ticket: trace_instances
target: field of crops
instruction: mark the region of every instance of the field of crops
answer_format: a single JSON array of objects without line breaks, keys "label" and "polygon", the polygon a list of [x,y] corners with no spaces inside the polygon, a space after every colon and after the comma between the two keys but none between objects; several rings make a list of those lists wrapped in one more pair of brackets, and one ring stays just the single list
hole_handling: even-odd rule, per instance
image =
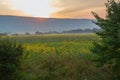
[{"label": "field of crops", "polygon": [[90,48],[92,47],[92,43],[97,40],[98,40],[98,37],[94,34],[75,34],[77,35],[73,34],[45,34],[36,36],[35,35],[29,36],[10,36],[9,39],[14,40],[18,42],[23,44],[27,51],[29,51],[33,53],[40,53],[38,52],[45,53],[56,53],[57,50],[57,53],[62,54],[66,54],[73,53],[71,54],[75,53],[73,54],[80,53],[84,53],[82,54],[90,53]]},{"label": "field of crops", "polygon": [[[105,80],[106,73],[105,73],[97,68],[93,62],[92,60],[96,58],[96,55],[92,54],[93,53],[89,50],[93,47],[93,42],[98,40],[100,38],[94,34],[42,34],[44,35],[40,35],[22,36],[24,35],[18,36],[11,36],[7,37],[7,39],[14,40],[18,42],[19,43],[23,44],[25,50],[25,54],[23,58],[23,64],[22,62],[23,71],[21,72],[21,76],[24,76],[22,80]],[[5,38],[6,37],[2,38],[5,39]]]}]

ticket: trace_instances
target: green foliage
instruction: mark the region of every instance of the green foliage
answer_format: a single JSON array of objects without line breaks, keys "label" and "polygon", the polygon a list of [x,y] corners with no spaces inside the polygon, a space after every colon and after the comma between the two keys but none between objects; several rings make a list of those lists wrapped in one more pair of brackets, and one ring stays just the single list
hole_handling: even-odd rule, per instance
[{"label": "green foliage", "polygon": [[[93,62],[92,62],[88,59],[85,58],[92,55],[93,54],[69,54],[59,55],[56,51],[56,54],[50,53],[46,54],[38,53],[29,53],[29,54],[28,58],[27,56],[24,62],[24,69],[26,73],[27,76],[30,76],[28,77],[26,77],[25,80],[108,80],[104,78],[107,76],[107,75],[98,69],[94,66]],[[28,79],[29,78],[31,79]]]},{"label": "green foliage", "polygon": [[16,43],[16,42],[8,40],[2,40],[1,38],[0,43],[0,79],[3,80],[18,80],[19,74],[18,74],[21,67],[21,60],[23,53],[23,47],[19,44]]},{"label": "green foliage", "polygon": [[98,59],[97,61],[99,62],[99,66],[104,66],[105,68],[105,66],[111,70],[112,74],[113,80],[120,80],[120,1],[116,2],[115,0],[109,0],[107,4],[106,2],[107,14],[105,19],[104,19],[100,17],[95,13],[93,11],[93,15],[96,17],[97,21],[96,24],[102,29],[101,31],[97,33],[101,38],[100,42],[96,42],[94,46],[93,52],[97,54],[99,58]]},{"label": "green foliage", "polygon": [[70,34],[64,35],[50,35],[46,34],[48,35],[28,36],[23,36],[11,37],[11,39],[13,39],[19,42],[20,42],[24,43],[25,51],[28,55],[25,58],[22,65],[24,71],[24,75],[23,80],[86,80],[107,80],[109,79],[106,79],[106,76],[110,76],[108,74],[96,68],[91,60],[95,58],[96,56],[93,54],[91,54],[90,49],[92,46],[92,42],[98,39],[99,38],[95,35],[91,34],[86,34],[68,35]]},{"label": "green foliage", "polygon": [[7,38],[5,36],[1,38],[3,39],[8,39],[8,37],[9,37],[10,40],[14,40],[20,43],[23,43],[24,48],[24,55],[22,56],[26,57],[22,59],[22,65],[21,63],[22,68],[22,72],[18,71],[22,77],[19,78],[21,79],[15,79],[18,80],[111,80],[109,79],[109,75],[106,71],[106,69],[100,69],[96,67],[92,60],[96,58],[96,55],[92,54],[91,55],[90,49],[91,49],[93,45],[92,46],[93,41],[97,41],[99,38],[99,37],[93,34],[75,34],[77,35],[69,34],[49,34],[43,34],[45,35],[30,36],[8,36]]}]

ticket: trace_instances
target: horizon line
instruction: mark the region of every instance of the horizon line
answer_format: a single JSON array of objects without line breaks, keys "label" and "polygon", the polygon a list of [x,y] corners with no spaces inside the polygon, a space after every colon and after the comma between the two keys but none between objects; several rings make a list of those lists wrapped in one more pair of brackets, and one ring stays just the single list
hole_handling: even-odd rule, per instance
[{"label": "horizon line", "polygon": [[41,18],[46,19],[83,19],[90,20],[94,20],[96,19],[84,18],[60,18],[50,17],[48,18],[44,17],[40,17],[28,16],[16,15],[0,15],[1,16],[7,16],[11,17],[9,16],[13,17],[17,17],[30,18],[39,18],[43,19]]}]

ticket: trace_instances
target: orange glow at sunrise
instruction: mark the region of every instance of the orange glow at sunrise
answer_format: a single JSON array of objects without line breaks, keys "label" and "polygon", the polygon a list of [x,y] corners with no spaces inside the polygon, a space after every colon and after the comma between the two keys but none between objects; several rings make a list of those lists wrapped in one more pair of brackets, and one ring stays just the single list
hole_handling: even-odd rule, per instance
[{"label": "orange glow at sunrise", "polygon": [[88,1],[84,0],[0,0],[0,15],[9,15],[22,16],[37,17],[54,18],[81,18],[94,19],[94,17],[91,12],[92,11],[100,14],[100,16],[105,17],[106,13],[105,12],[105,8],[106,10],[104,3],[108,2],[105,0],[86,0]]},{"label": "orange glow at sunrise", "polygon": [[14,10],[19,10],[29,15],[36,17],[46,17],[46,18],[50,17],[51,13],[55,11],[54,10],[51,6],[50,3],[51,5],[50,0],[12,0],[12,2],[10,3]]}]

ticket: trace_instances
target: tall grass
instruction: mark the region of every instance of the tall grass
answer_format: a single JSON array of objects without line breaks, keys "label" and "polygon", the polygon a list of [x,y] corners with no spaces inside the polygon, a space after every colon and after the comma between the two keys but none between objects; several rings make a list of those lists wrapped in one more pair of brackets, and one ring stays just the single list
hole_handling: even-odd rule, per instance
[{"label": "tall grass", "polygon": [[[22,77],[22,80],[108,80],[109,75],[108,75],[106,71],[99,69],[96,67],[92,60],[94,60],[97,56],[91,53],[90,50],[92,48],[92,44],[93,42],[98,40],[99,38],[99,37],[93,34],[82,34],[70,35],[66,34],[66,35],[61,34],[63,35],[57,34],[59,35],[51,35],[27,36],[10,36],[9,39],[12,40],[19,42],[17,43],[22,43],[25,49],[24,53],[25,57],[23,60],[22,67],[23,70],[22,75],[24,75],[24,77]],[[6,37],[2,38],[5,39]]]}]

